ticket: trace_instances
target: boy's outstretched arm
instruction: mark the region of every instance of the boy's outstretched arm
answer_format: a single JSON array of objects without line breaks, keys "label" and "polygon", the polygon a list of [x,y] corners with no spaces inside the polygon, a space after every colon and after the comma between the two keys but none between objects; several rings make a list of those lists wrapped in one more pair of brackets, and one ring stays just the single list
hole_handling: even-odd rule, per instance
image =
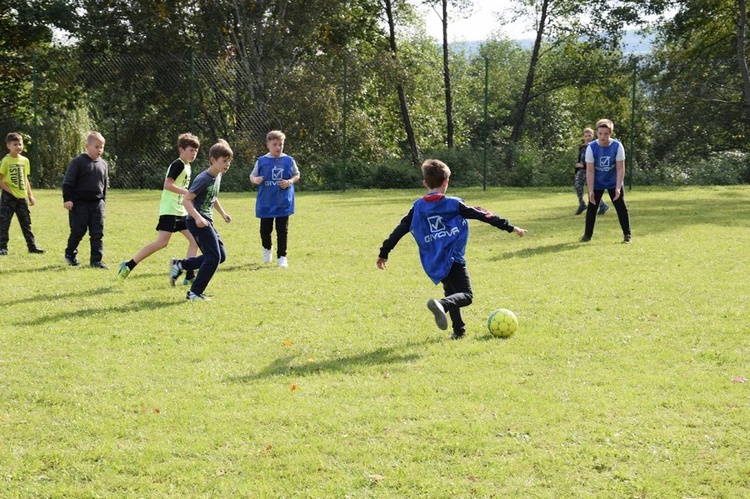
[{"label": "boy's outstretched arm", "polygon": [[521,238],[528,230],[512,225],[507,219],[504,219],[480,207],[469,206],[464,202],[462,201],[459,206],[459,214],[466,219],[473,219],[478,220],[510,233],[514,232]]},{"label": "boy's outstretched arm", "polygon": [[388,256],[391,250],[395,247],[402,237],[408,233],[410,228],[413,215],[413,207],[402,219],[398,225],[383,243],[380,249],[379,256],[376,262],[377,267],[380,269],[386,269]]}]

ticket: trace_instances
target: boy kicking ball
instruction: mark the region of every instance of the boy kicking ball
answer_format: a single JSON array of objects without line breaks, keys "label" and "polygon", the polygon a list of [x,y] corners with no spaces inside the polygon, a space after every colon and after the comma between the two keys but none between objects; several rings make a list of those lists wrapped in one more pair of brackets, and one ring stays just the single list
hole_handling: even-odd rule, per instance
[{"label": "boy kicking ball", "polygon": [[462,199],[445,196],[451,172],[446,164],[436,159],[428,159],[422,164],[423,184],[429,192],[414,203],[411,209],[382,245],[376,264],[379,269],[385,269],[390,252],[404,235],[411,231],[418,245],[421,263],[426,273],[435,284],[442,283],[446,297],[440,299],[430,299],[427,303],[428,309],[433,313],[437,326],[442,330],[449,328],[446,313],[450,316],[453,328],[452,339],[464,338],[465,326],[460,309],[472,304],[473,294],[464,256],[469,233],[467,219],[476,219],[510,233],[514,232],[521,238],[527,231],[481,208],[468,206]]}]

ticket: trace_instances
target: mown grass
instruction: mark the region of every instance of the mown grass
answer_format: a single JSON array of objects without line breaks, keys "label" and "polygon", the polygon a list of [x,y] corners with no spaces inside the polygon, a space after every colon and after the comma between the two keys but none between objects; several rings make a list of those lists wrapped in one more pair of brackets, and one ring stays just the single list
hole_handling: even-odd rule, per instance
[{"label": "mown grass", "polygon": [[[414,242],[408,235],[391,255],[386,272],[375,269],[378,247],[421,191],[359,191],[298,194],[298,210],[290,225],[289,270],[262,265],[253,194],[226,194],[221,200],[235,221],[217,225],[229,255],[207,290],[213,302],[184,303],[185,288],[168,285],[167,260],[186,251],[181,238],[137,267],[123,286],[115,281],[116,266],[154,238],[159,192],[112,191],[107,208],[106,259],[111,271],[67,267],[62,260],[68,224],[59,193],[39,190],[32,217],[39,245],[47,249],[46,255],[28,255],[15,220],[11,228],[10,256],[0,257],[1,330],[0,369],[0,497],[742,497],[750,487],[749,404],[749,308],[750,187],[689,189],[638,189],[629,193],[634,242],[624,246],[614,212],[599,219],[592,243],[578,244],[584,219],[571,215],[576,205],[573,192],[535,189],[451,190],[531,231],[522,239],[474,221],[467,255],[476,300],[465,312],[469,337],[455,342],[437,329],[424,303],[441,293],[421,271]],[[507,341],[489,337],[484,327],[487,314],[503,306],[519,316],[520,331]],[[84,240],[79,258],[88,262],[88,243]]]}]

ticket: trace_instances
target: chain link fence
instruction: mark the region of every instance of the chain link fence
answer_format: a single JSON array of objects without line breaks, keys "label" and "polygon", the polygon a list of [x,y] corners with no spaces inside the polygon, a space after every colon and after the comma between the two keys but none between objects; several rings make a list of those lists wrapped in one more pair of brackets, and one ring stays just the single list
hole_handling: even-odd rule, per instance
[{"label": "chain link fence", "polygon": [[[486,127],[481,123],[484,74],[471,75],[476,87],[463,85],[454,100],[473,110],[474,123],[456,123],[457,131],[469,137],[462,152],[444,150],[444,96],[442,68],[437,51],[435,59],[409,65],[408,71],[387,55],[375,55],[371,59],[321,55],[295,60],[293,65],[253,64],[231,57],[221,59],[162,53],[145,56],[89,54],[65,47],[20,56],[11,64],[17,69],[18,105],[13,117],[0,115],[3,132],[20,131],[27,136],[27,154],[32,161],[35,186],[58,188],[70,159],[82,152],[86,131],[99,130],[107,141],[104,156],[110,166],[111,187],[133,189],[161,189],[166,168],[177,156],[176,140],[179,133],[192,132],[203,142],[196,164],[197,172],[207,166],[207,150],[219,137],[228,141],[235,151],[233,170],[221,186],[226,190],[250,189],[247,179],[257,157],[265,153],[265,134],[272,129],[282,129],[287,135],[286,153],[294,156],[303,171],[302,189],[344,189],[348,187],[405,187],[422,185],[420,170],[403,158],[410,157],[395,85],[403,83],[409,104],[420,111],[411,114],[422,157],[438,155],[438,149],[450,159],[455,181],[469,186],[501,182],[499,151],[481,151]],[[486,161],[494,165],[487,173]]]}]

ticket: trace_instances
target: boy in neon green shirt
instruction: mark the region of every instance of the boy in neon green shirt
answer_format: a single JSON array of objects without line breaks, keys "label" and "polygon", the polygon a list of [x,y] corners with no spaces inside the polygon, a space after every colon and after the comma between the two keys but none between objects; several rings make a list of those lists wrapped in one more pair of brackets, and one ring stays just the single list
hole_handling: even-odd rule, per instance
[{"label": "boy in neon green shirt", "polygon": [[34,205],[35,201],[28,179],[28,175],[30,171],[30,163],[28,159],[21,155],[24,146],[22,137],[19,133],[11,132],[6,137],[6,145],[9,151],[0,164],[0,187],[2,191],[0,198],[0,255],[8,255],[7,246],[9,239],[9,229],[13,214],[17,216],[22,232],[27,244],[28,252],[33,253],[44,253],[43,249],[36,247],[34,235],[31,230],[31,221],[29,207]]},{"label": "boy in neon green shirt", "polygon": [[[182,203],[183,196],[188,192],[191,176],[191,164],[196,158],[200,145],[199,139],[194,135],[187,132],[178,136],[178,144],[179,158],[172,163],[167,171],[164,182],[159,211],[159,221],[156,227],[158,234],[157,239],[141,248],[131,260],[120,263],[117,277],[121,282],[125,280],[136,265],[149,256],[167,246],[173,233],[180,232],[188,241],[187,259],[198,254],[198,245],[184,223],[187,213]],[[183,283],[187,286],[194,278],[194,271],[189,271]]]}]

